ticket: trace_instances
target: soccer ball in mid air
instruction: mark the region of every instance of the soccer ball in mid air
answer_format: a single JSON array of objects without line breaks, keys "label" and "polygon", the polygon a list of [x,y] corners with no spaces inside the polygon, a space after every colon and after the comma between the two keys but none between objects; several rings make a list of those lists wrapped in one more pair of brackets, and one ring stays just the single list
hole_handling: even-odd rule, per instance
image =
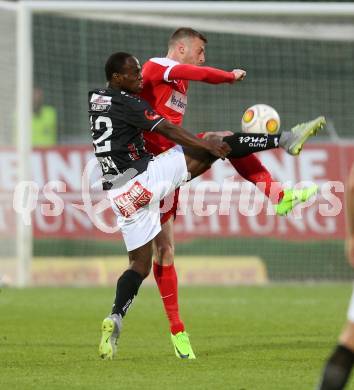
[{"label": "soccer ball in mid air", "polygon": [[243,114],[241,124],[243,132],[248,133],[262,133],[277,134],[280,129],[280,118],[276,110],[270,106],[265,104],[256,104],[247,109]]}]

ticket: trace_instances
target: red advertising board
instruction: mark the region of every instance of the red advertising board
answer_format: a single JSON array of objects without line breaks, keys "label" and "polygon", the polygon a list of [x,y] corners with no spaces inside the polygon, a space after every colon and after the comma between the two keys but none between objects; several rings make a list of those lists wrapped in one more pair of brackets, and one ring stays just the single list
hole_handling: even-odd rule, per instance
[{"label": "red advertising board", "polygon": [[[211,237],[256,236],[302,240],[343,239],[345,234],[345,225],[343,207],[343,194],[344,184],[351,165],[354,161],[354,145],[313,144],[306,147],[296,159],[280,150],[262,152],[259,156],[274,178],[286,186],[291,186],[314,182],[319,185],[320,191],[315,201],[303,207],[299,206],[294,214],[284,217],[275,216],[272,207],[262,193],[251,184],[244,181],[227,161],[218,161],[207,173],[182,187],[180,198],[180,205],[175,223],[176,240],[184,240],[199,237]],[[121,237],[115,222],[115,217],[103,192],[100,188],[100,174],[90,147],[68,146],[34,150],[31,159],[32,174],[30,216],[33,225],[34,237],[39,238],[99,239],[114,240]],[[11,150],[0,152],[0,192],[1,196],[0,213],[0,231],[3,236],[10,232],[14,194],[19,191],[16,173],[17,157]],[[27,197],[15,206],[17,213],[21,212],[22,203],[28,201]]]}]

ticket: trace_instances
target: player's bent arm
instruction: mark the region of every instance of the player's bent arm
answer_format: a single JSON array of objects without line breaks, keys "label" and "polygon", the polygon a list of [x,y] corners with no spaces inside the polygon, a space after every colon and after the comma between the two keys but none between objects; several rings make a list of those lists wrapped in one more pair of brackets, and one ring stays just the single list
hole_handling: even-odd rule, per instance
[{"label": "player's bent arm", "polygon": [[180,80],[200,81],[212,84],[228,83],[232,83],[236,81],[243,80],[247,73],[243,70],[237,69],[230,72],[215,68],[185,64],[180,64],[178,65],[174,65],[171,69],[165,76],[168,79],[165,81]]},{"label": "player's bent arm", "polygon": [[213,155],[220,158],[225,158],[230,151],[230,147],[224,142],[212,142],[202,139],[198,138],[191,133],[184,129],[166,120],[162,120],[154,129],[154,131],[162,135],[176,143],[185,147],[189,147],[203,150],[207,151]]}]

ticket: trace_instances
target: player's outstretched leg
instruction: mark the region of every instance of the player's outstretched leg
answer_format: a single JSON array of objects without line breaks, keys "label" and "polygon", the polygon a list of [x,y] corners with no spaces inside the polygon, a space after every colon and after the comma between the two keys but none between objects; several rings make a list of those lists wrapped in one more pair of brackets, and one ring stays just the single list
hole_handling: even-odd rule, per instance
[{"label": "player's outstretched leg", "polygon": [[101,330],[102,331],[101,340],[99,346],[99,354],[102,359],[108,360],[112,360],[115,354],[117,349],[118,339],[121,331],[122,325],[122,317],[116,314],[112,314],[105,318],[102,323]]},{"label": "player's outstretched leg", "polygon": [[[281,148],[291,155],[295,156],[299,154],[305,143],[310,137],[316,134],[319,129],[323,128],[326,123],[324,116],[321,116],[313,120],[297,125],[290,130],[292,131],[285,131],[279,134],[273,135],[269,134],[257,133],[248,134],[242,133],[234,133],[233,135],[223,137],[223,141],[227,143],[230,146],[231,150],[227,157],[229,158],[238,158],[247,156],[253,153],[277,148]],[[198,176],[192,174],[192,177]]]},{"label": "player's outstretched leg", "polygon": [[313,120],[300,124],[299,124],[292,128],[290,132],[282,132],[279,142],[281,147],[285,149],[288,153],[295,156],[299,154],[304,144],[308,139],[310,137],[316,134],[318,130],[322,129],[326,123],[325,117],[321,116]]}]

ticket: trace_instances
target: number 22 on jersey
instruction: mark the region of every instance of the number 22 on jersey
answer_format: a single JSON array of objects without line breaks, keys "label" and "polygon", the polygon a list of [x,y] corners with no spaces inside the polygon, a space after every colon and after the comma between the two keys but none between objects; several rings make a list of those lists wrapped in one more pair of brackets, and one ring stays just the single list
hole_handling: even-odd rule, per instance
[{"label": "number 22 on jersey", "polygon": [[[109,117],[99,116],[95,119],[90,115],[90,124],[92,132],[92,136],[94,137],[96,132],[100,133],[105,129],[106,129],[98,139],[94,139],[93,143],[95,150],[96,154],[100,153],[111,152],[111,140],[108,138],[112,135],[113,129],[112,122]],[[104,125],[102,129],[101,127],[102,123]]]}]

